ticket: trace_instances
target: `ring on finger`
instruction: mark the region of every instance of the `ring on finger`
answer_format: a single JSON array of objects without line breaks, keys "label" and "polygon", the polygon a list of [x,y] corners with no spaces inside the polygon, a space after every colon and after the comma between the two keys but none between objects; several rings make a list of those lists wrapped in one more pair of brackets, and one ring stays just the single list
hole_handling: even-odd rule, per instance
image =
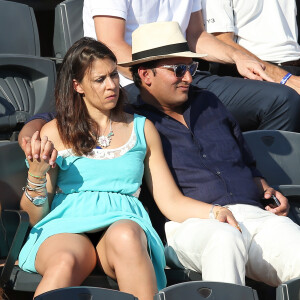
[{"label": "ring on finger", "polygon": [[235,227],[240,231],[241,231],[241,229],[238,223],[237,223]]}]

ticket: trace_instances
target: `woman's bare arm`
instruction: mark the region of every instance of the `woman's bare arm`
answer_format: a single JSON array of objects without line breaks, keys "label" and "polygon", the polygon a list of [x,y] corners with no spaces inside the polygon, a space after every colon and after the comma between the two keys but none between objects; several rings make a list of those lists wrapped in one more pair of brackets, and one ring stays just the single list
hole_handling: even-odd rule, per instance
[{"label": "woman's bare arm", "polygon": [[[145,127],[145,133],[148,149],[145,161],[145,178],[149,189],[162,213],[169,219],[174,221],[181,222],[189,218],[198,218],[207,219],[212,208],[213,205],[184,196],[179,189],[176,184],[165,160],[159,135],[153,124],[148,120],[146,120]],[[222,222],[226,222],[235,227],[237,226],[237,222],[230,211],[225,208],[221,208],[217,206],[213,208],[214,213],[219,211],[217,219]]]}]

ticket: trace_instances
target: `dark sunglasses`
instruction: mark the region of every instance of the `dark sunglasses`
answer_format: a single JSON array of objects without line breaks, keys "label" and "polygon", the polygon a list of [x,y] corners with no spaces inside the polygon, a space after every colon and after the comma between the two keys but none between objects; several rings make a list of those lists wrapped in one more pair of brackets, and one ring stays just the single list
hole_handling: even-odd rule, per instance
[{"label": "dark sunglasses", "polygon": [[176,77],[179,78],[183,77],[188,70],[192,76],[194,76],[197,70],[198,66],[198,62],[194,62],[189,65],[184,64],[172,65],[163,65],[158,67],[161,67],[169,69],[173,69]]}]

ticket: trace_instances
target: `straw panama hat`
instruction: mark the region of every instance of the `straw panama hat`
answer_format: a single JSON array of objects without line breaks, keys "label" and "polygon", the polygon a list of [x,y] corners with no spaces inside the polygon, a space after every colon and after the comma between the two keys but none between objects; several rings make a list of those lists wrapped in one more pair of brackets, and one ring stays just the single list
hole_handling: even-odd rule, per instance
[{"label": "straw panama hat", "polygon": [[178,57],[200,58],[208,55],[206,54],[199,54],[190,51],[186,40],[178,23],[176,22],[156,22],[142,25],[132,33],[132,61],[117,63],[121,66],[127,67],[149,61],[166,58]]}]

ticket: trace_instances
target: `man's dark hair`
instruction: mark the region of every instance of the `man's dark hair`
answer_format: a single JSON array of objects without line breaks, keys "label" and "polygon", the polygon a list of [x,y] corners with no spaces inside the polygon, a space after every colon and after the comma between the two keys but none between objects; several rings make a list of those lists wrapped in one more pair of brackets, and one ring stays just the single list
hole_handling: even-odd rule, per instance
[{"label": "man's dark hair", "polygon": [[157,65],[159,61],[160,60],[152,60],[154,61],[150,61],[134,65],[130,67],[130,71],[131,71],[134,83],[138,88],[140,88],[142,81],[141,83],[141,79],[138,73],[138,69],[141,67],[148,69],[151,69],[155,77],[156,73],[155,68]]}]

